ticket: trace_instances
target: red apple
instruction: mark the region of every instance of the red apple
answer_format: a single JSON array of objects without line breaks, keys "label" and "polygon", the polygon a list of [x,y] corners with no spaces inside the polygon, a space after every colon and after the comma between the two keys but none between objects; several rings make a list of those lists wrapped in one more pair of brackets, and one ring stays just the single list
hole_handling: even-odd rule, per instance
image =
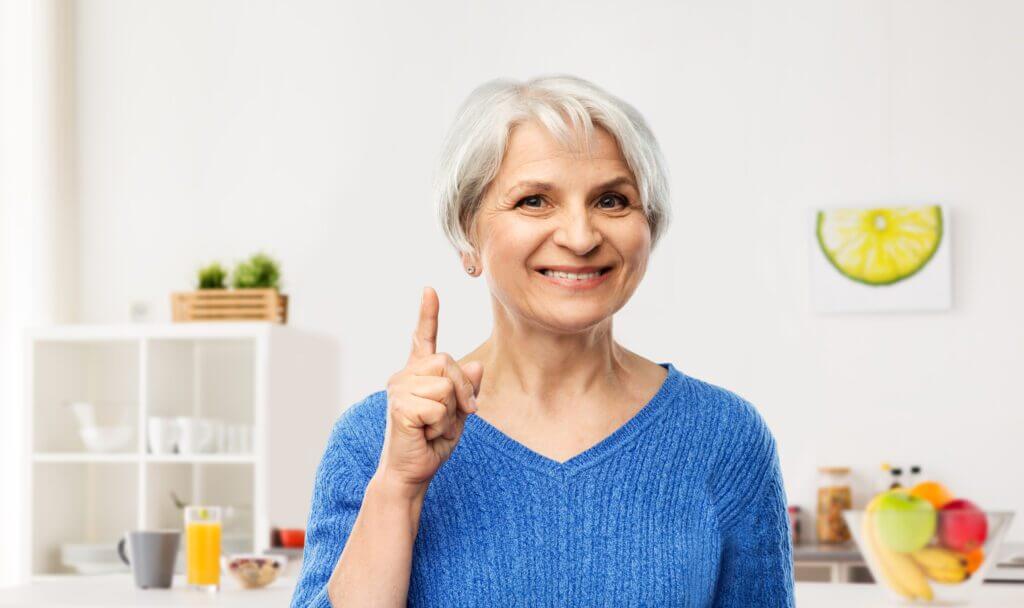
[{"label": "red apple", "polygon": [[938,525],[938,536],[941,543],[947,548],[964,553],[969,553],[983,544],[987,537],[988,528],[986,515],[978,506],[966,499],[955,499],[943,505],[939,512]]}]

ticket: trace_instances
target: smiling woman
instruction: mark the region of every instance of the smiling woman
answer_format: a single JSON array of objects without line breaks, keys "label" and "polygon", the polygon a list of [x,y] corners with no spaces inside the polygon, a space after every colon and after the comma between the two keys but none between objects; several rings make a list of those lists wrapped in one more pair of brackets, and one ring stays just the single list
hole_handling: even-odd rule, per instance
[{"label": "smiling woman", "polygon": [[521,83],[498,79],[475,89],[461,108],[442,150],[435,195],[439,220],[468,276],[486,278],[494,321],[489,337],[459,360],[437,349],[439,300],[433,289],[425,288],[407,362],[380,390],[351,407],[336,423],[316,478],[303,565],[292,606],[790,606],[793,602],[791,550],[783,487],[774,439],[754,407],[738,395],[628,350],[612,338],[613,317],[634,294],[669,220],[667,176],[657,143],[640,114],[624,101],[577,77],[549,76]]}]

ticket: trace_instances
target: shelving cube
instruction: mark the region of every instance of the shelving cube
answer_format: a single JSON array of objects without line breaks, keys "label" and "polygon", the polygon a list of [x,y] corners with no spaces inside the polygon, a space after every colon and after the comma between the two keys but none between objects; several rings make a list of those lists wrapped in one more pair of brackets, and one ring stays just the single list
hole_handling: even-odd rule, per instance
[{"label": "shelving cube", "polygon": [[[23,537],[27,576],[68,573],[60,561],[60,546],[66,543],[91,543],[112,548],[128,529],[183,529],[182,515],[170,493],[192,504],[216,504],[233,507],[225,523],[224,551],[264,552],[270,548],[272,526],[303,528],[307,516],[315,472],[332,424],[340,413],[337,344],[330,336],[269,322],[210,322],[206,323],[54,326],[31,329],[27,341],[27,435],[30,490],[25,496],[30,523]],[[149,417],[198,416],[253,428],[249,453],[153,454],[148,449],[146,428]],[[134,431],[131,443],[118,451],[88,452],[78,435],[78,423],[67,404],[79,400],[95,404],[100,424],[127,421]]]}]

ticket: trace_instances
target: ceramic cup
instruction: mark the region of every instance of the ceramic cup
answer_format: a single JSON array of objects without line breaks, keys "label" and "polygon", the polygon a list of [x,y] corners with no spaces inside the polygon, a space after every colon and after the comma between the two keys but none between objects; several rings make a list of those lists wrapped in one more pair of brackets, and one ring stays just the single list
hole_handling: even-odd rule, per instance
[{"label": "ceramic cup", "polygon": [[150,452],[156,454],[166,454],[173,453],[178,440],[179,428],[173,419],[157,417],[150,417],[148,421],[148,436]]},{"label": "ceramic cup", "polygon": [[194,417],[180,417],[176,419],[179,433],[178,438],[178,449],[181,454],[193,454],[209,452],[214,445],[216,432],[214,424],[210,420]]},{"label": "ceramic cup", "polygon": [[[181,532],[174,530],[162,530],[146,531],[130,531],[119,542],[117,548],[120,559],[131,567],[136,586],[143,589],[156,588],[170,588],[172,583],[174,568],[180,542]],[[127,545],[127,556],[125,550]]]}]

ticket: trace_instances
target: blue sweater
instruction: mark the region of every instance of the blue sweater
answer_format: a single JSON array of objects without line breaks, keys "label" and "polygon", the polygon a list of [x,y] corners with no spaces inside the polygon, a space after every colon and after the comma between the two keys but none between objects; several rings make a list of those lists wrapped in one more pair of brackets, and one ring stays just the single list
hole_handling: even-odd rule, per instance
[{"label": "blue sweater", "polygon": [[[793,605],[792,556],[785,497],[774,438],[753,405],[730,391],[680,372],[672,363],[661,363],[669,372],[658,392],[633,418],[597,444],[562,464],[536,453],[476,415],[468,416],[459,444],[428,486],[414,548],[407,605],[420,607],[663,606],[777,607]],[[375,392],[350,408],[337,419],[316,476],[301,573],[292,600],[292,607],[330,607],[325,586],[352,530],[366,486],[377,467],[383,441],[387,406],[385,391]]]}]

